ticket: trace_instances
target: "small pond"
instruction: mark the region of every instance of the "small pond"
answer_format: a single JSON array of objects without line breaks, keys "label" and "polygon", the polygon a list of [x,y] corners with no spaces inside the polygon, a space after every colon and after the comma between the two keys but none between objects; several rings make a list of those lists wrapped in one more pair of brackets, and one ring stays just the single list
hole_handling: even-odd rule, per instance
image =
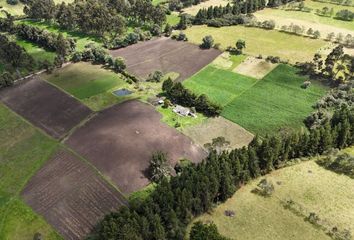
[{"label": "small pond", "polygon": [[133,92],[129,90],[124,88],[125,89],[120,89],[113,92],[114,95],[119,96],[124,96],[132,94]]}]

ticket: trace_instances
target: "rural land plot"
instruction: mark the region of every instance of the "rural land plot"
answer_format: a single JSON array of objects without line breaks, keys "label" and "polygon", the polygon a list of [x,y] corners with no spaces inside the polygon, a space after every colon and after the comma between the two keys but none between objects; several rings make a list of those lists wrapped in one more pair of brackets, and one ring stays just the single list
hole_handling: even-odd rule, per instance
[{"label": "rural land plot", "polygon": [[204,144],[211,143],[213,139],[220,137],[224,137],[226,141],[230,141],[229,147],[230,149],[239,148],[246,146],[252,141],[254,135],[235,123],[228,120],[222,117],[215,118],[209,118],[203,121],[202,123],[182,129],[182,132],[189,137],[194,140],[194,142],[204,147]]},{"label": "rural land plot", "polygon": [[179,74],[178,80],[183,80],[191,76],[207,65],[219,55],[221,54],[221,51],[213,49],[204,50],[193,44],[187,42],[177,41],[168,38],[163,37],[144,42],[141,42],[125,48],[110,51],[111,55],[115,57],[122,57],[125,59],[128,71],[143,79],[147,78],[149,74],[157,70],[161,71],[165,74],[172,72],[180,73]]},{"label": "rural land plot", "polygon": [[192,140],[165,124],[161,122],[161,115],[155,110],[153,106],[135,100],[125,102],[107,109],[99,113],[99,114],[73,133],[66,142],[66,143],[89,161],[124,193],[128,194],[140,189],[148,185],[147,170],[149,166],[149,161],[153,153],[157,151],[166,151],[171,165],[174,166],[181,158],[186,158],[194,162],[200,162],[207,154],[199,147],[193,144]]},{"label": "rural land plot", "polygon": [[208,66],[187,80],[183,82],[184,86],[191,90],[198,95],[202,94],[206,94],[212,102],[216,103],[222,106],[226,105],[239,95],[253,86],[257,81],[257,79],[245,76],[232,72],[213,67],[214,66]]},{"label": "rural land plot", "polygon": [[72,153],[67,150],[59,150],[56,155],[43,166],[31,179],[23,190],[21,194],[25,202],[41,215],[63,236],[67,239],[82,239],[88,235],[102,218],[110,212],[118,210],[120,206],[128,204],[125,197],[116,189],[108,183],[91,167]]},{"label": "rural land plot", "polygon": [[322,47],[328,44],[328,43],[320,39],[312,39],[300,36],[293,35],[277,31],[278,30],[268,30],[257,28],[241,26],[235,26],[216,28],[204,26],[194,26],[184,30],[190,42],[201,44],[203,37],[210,34],[214,39],[214,43],[220,43],[222,48],[225,49],[229,46],[235,46],[236,41],[239,39],[245,40],[246,44],[245,53],[254,56],[263,55],[263,57],[270,56],[277,56],[284,60],[288,60],[292,63],[308,61],[312,60],[315,53]]},{"label": "rural land plot", "polygon": [[343,9],[347,9],[354,12],[354,7],[350,6],[344,6],[328,3],[314,2],[316,1],[306,0],[304,3],[306,7],[312,8],[312,12],[294,11],[285,10],[284,7],[277,8],[267,8],[263,10],[256,12],[255,15],[259,20],[273,19],[277,25],[288,25],[292,22],[295,24],[299,24],[301,23],[296,21],[299,20],[309,23],[307,24],[300,24],[308,27],[312,27],[316,30],[318,30],[325,35],[324,33],[328,32],[329,30],[335,32],[340,32],[344,34],[350,33],[352,34],[354,30],[354,25],[352,21],[344,21],[336,19],[332,17],[328,17],[320,16],[316,14],[316,9],[322,10],[322,8],[326,7],[329,9],[333,8],[334,14]]},{"label": "rural land plot", "polygon": [[297,75],[297,68],[282,64],[277,67],[263,79],[259,81],[255,86],[236,98],[225,107],[221,115],[230,120],[240,125],[253,133],[264,135],[283,128],[300,128],[304,126],[303,121],[313,110],[312,105],[326,92],[326,87],[320,83],[313,81],[311,85],[308,89],[302,89],[301,84],[308,79],[302,76]]},{"label": "rural land plot", "polygon": [[12,87],[0,91],[0,99],[3,103],[38,127],[46,132],[53,137],[59,139],[63,137],[70,130],[91,114],[91,110],[74,98],[61,91],[55,87],[43,81],[36,76],[19,83]]},{"label": "rural land plot", "polygon": [[122,88],[129,88],[129,84],[125,81],[121,75],[105,69],[98,65],[94,65],[84,62],[71,64],[56,70],[50,74],[45,73],[41,75],[42,78],[53,84],[79,99],[85,104],[93,110],[100,110],[114,104],[127,99],[129,97],[120,97],[113,95],[112,91]]},{"label": "rural land plot", "polygon": [[50,240],[58,240],[62,239],[41,216],[38,215],[20,199],[19,193],[32,175],[35,174],[57,149],[57,142],[51,139],[40,132],[6,107],[0,102],[0,191],[0,239],[6,239],[27,240],[32,238],[36,232],[40,232],[45,239]]},{"label": "rural land plot", "polygon": [[253,57],[249,57],[245,60],[235,68],[232,70],[235,72],[243,75],[252,77],[257,79],[261,79],[274,69],[277,65],[266,61],[262,59],[260,59]]},{"label": "rural land plot", "polygon": [[[205,214],[194,220],[196,221],[200,220],[204,222],[212,221],[216,224],[220,233],[227,237],[232,237],[237,236],[242,239],[247,240],[251,240],[272,239],[276,240],[291,239],[297,240],[304,239],[331,239],[325,232],[311,224],[302,217],[297,215],[290,210],[284,208],[281,201],[293,200],[297,204],[301,205],[307,211],[315,212],[322,220],[326,220],[332,226],[336,226],[340,229],[354,229],[354,206],[351,201],[354,197],[354,191],[348,191],[353,188],[354,180],[346,176],[337,174],[327,170],[319,166],[313,161],[307,161],[296,165],[275,171],[265,177],[275,185],[275,190],[272,196],[268,198],[263,197],[251,192],[260,181],[261,178],[254,180],[237,191],[234,196],[219,206],[210,214]],[[235,212],[235,217],[230,217],[224,216],[227,210]]]}]

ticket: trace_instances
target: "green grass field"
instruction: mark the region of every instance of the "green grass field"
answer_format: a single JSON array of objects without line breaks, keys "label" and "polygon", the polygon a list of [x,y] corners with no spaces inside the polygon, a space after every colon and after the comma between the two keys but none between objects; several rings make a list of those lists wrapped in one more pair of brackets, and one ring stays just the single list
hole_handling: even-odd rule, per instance
[{"label": "green grass field", "polygon": [[222,116],[240,125],[253,133],[257,133],[263,135],[273,132],[282,128],[300,128],[304,126],[303,121],[313,110],[312,105],[325,93],[327,88],[321,84],[314,81],[308,89],[302,89],[301,85],[307,78],[296,74],[297,70],[293,67],[286,65],[278,65],[275,69],[247,91],[237,97],[223,109]]},{"label": "green grass field", "polygon": [[179,18],[178,13],[173,12],[169,15],[166,15],[166,23],[168,23],[172,26],[177,25],[179,23],[180,19],[180,16]]},{"label": "green grass field", "polygon": [[126,98],[114,96],[111,92],[116,89],[123,88],[127,88],[129,85],[121,77],[121,76],[108,70],[104,69],[99,65],[93,65],[89,63],[81,62],[75,64],[71,64],[61,69],[56,70],[51,74],[43,74],[42,77],[46,80],[64,90],[82,101],[94,110],[99,110],[125,99]]},{"label": "green grass field", "polygon": [[35,233],[39,232],[43,235],[45,239],[56,240],[61,238],[41,217],[36,214],[27,206],[21,200],[19,194],[29,179],[57,149],[58,143],[41,133],[5,107],[4,105],[0,104],[0,193],[0,239],[10,240],[14,239],[18,240],[22,240],[32,239]]},{"label": "green grass field", "polygon": [[55,52],[50,52],[28,41],[22,40],[16,40],[16,43],[21,46],[37,61],[44,62],[42,61],[48,60],[49,62],[53,62],[55,58],[56,54]]},{"label": "green grass field", "polygon": [[226,105],[232,101],[238,96],[252,87],[257,81],[257,79],[245,76],[225,70],[221,69],[212,66],[208,66],[187,80],[183,82],[186,87],[194,92],[199,95],[202,94],[206,94],[212,102],[214,102],[222,106]]},{"label": "green grass field", "polygon": [[28,20],[21,20],[23,21],[19,21],[19,23],[23,23],[45,29],[50,32],[57,33],[62,33],[65,37],[69,37],[75,39],[76,41],[76,50],[81,51],[85,48],[85,46],[91,43],[101,44],[101,42],[98,38],[94,36],[90,36],[85,34],[73,31],[66,31],[59,28],[57,26],[51,25],[45,22],[41,22]]},{"label": "green grass field", "polygon": [[[354,184],[354,180],[346,176],[337,174],[327,170],[319,166],[313,161],[307,161],[296,165],[278,170],[264,177],[273,182],[275,190],[272,196],[267,198],[258,195],[251,192],[256,186],[262,178],[257,179],[249,183],[236,192],[233,197],[217,207],[214,211],[209,214],[205,214],[195,220],[200,220],[206,222],[214,222],[217,226],[221,234],[232,239],[255,240],[271,239],[276,240],[290,239],[294,240],[313,239],[332,239],[325,232],[304,220],[304,217],[297,215],[290,210],[284,208],[281,202],[291,199],[296,203],[302,206],[306,212],[311,211],[316,213],[322,220],[326,220],[330,226],[337,226],[341,231],[345,228],[354,230],[354,207],[353,203],[354,195],[354,191],[348,190],[353,188]],[[224,213],[227,209],[235,212],[235,217],[226,217]]]},{"label": "green grass field", "polygon": [[332,17],[325,17],[316,15],[316,9],[322,10],[323,7],[328,7],[329,9],[333,8],[334,12],[334,16],[339,10],[347,9],[354,12],[354,7],[348,6],[343,6],[334,4],[326,3],[316,2],[309,0],[304,1],[305,6],[314,9],[310,13],[298,11],[287,11],[282,8],[281,7],[277,9],[273,8],[267,8],[261,11],[257,12],[257,16],[278,17],[282,17],[288,19],[294,19],[303,20],[307,21],[311,23],[318,23],[336,27],[349,30],[354,31],[354,22],[338,20]]},{"label": "green grass field", "polygon": [[244,52],[250,55],[257,56],[260,54],[264,56],[279,56],[281,59],[288,60],[293,63],[300,61],[308,61],[312,60],[313,56],[319,49],[327,44],[325,41],[318,39],[313,39],[292,35],[274,30],[266,30],[258,28],[254,28],[241,26],[236,26],[216,28],[204,26],[194,26],[184,31],[185,32],[190,42],[198,44],[202,43],[202,38],[208,35],[212,35],[215,43],[220,43],[222,48],[225,48],[229,46],[235,46],[237,40],[242,39],[246,41],[246,48]]}]

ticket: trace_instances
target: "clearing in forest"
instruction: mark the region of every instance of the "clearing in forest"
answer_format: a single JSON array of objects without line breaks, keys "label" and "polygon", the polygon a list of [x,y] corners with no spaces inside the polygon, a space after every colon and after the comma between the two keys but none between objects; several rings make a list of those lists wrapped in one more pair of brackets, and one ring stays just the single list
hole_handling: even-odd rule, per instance
[{"label": "clearing in forest", "polygon": [[319,98],[325,94],[327,88],[318,82],[312,81],[311,86],[306,89],[300,88],[304,81],[309,80],[305,77],[297,74],[297,69],[288,65],[280,64],[271,72],[262,79],[257,82],[253,87],[244,92],[227,105],[222,112],[222,116],[240,125],[253,133],[264,135],[281,129],[294,128],[299,128],[304,127],[303,121],[313,110],[312,106]]},{"label": "clearing in forest", "polygon": [[[304,219],[305,217],[296,215],[293,211],[284,207],[283,203],[291,199],[296,206],[301,206],[306,217],[313,211],[321,220],[326,222],[331,227],[337,227],[339,230],[348,229],[354,230],[354,205],[351,203],[354,198],[354,191],[348,190],[353,188],[354,180],[346,176],[337,174],[327,170],[319,166],[313,161],[307,161],[296,165],[275,171],[270,174],[252,181],[237,191],[234,196],[219,206],[210,214],[205,214],[195,219],[195,221],[214,222],[217,226],[220,233],[225,236],[231,238],[237,235],[239,239],[251,240],[271,239],[276,240],[291,239],[295,240],[310,239],[331,239],[324,231]],[[264,197],[251,192],[264,177],[274,184],[275,190],[271,197]],[[233,211],[235,214],[234,218],[225,216],[225,211]]]},{"label": "clearing in forest", "polygon": [[125,59],[128,71],[137,76],[143,79],[147,78],[149,74],[157,70],[163,72],[164,74],[172,72],[179,73],[178,80],[183,80],[193,75],[216,58],[217,56],[221,54],[221,51],[214,49],[210,49],[204,50],[193,44],[186,42],[173,40],[165,37],[159,38],[144,42],[140,42],[136,44],[129,46],[128,47],[110,51],[111,55],[115,57],[122,57]]},{"label": "clearing in forest", "polygon": [[320,39],[312,39],[305,37],[293,35],[277,31],[278,30],[268,30],[257,28],[240,26],[235,26],[216,28],[204,26],[194,26],[184,30],[190,42],[201,44],[203,38],[207,35],[211,35],[214,39],[214,43],[220,43],[222,48],[225,49],[229,46],[235,47],[235,45],[238,39],[243,39],[246,43],[245,53],[256,57],[261,54],[264,58],[267,56],[277,56],[284,60],[288,60],[292,63],[308,61],[312,60],[314,54],[322,47],[328,44],[328,43]]},{"label": "clearing in forest", "polygon": [[118,210],[120,206],[127,204],[127,202],[123,195],[116,189],[105,181],[95,170],[68,150],[59,150],[31,179],[23,190],[21,194],[25,202],[41,215],[66,239],[82,239],[88,235],[102,218],[107,214],[115,210]]},{"label": "clearing in forest", "polygon": [[274,69],[277,65],[278,64],[273,64],[262,59],[260,59],[253,57],[249,57],[236,67],[233,71],[237,73],[252,77],[254,78],[261,79]]},{"label": "clearing in forest", "polygon": [[47,82],[43,81],[36,76],[24,80],[13,86],[0,91],[0,100],[14,111],[22,116],[36,126],[40,128],[56,139],[60,139],[74,127],[91,114],[91,110],[74,98],[61,91]]},{"label": "clearing in forest", "polygon": [[218,117],[216,118],[209,118],[201,123],[197,125],[192,126],[182,129],[183,133],[193,139],[195,143],[200,144],[198,145],[203,146],[207,143],[211,143],[213,139],[220,137],[224,137],[226,141],[230,141],[229,147],[230,149],[239,148],[246,146],[251,142],[253,138],[253,134],[252,134],[240,126],[222,117]]},{"label": "clearing in forest", "polygon": [[193,5],[189,7],[182,9],[183,13],[186,13],[195,16],[198,12],[201,9],[206,8],[206,9],[210,7],[211,6],[226,6],[227,4],[231,4],[231,1],[225,0],[206,0],[208,1],[203,1],[196,5]]},{"label": "clearing in forest", "polygon": [[161,122],[161,115],[155,110],[153,106],[134,100],[136,101],[129,101],[116,105],[101,112],[72,134],[66,142],[71,147],[89,161],[101,172],[115,184],[123,193],[128,194],[140,189],[149,184],[147,171],[149,166],[149,161],[153,153],[157,151],[165,151],[168,155],[171,166],[173,166],[181,159],[186,158],[194,162],[200,162],[207,154],[199,147],[193,144],[192,140],[165,124]]}]

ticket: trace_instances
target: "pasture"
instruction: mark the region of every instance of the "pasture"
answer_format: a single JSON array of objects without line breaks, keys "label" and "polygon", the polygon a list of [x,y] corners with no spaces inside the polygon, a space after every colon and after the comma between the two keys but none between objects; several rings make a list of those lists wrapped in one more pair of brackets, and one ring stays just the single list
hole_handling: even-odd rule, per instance
[{"label": "pasture", "polygon": [[181,130],[183,133],[189,137],[196,143],[201,146],[204,146],[204,144],[213,142],[211,141],[218,137],[224,137],[226,141],[230,141],[229,148],[240,148],[247,145],[251,142],[253,138],[253,134],[252,134],[240,126],[222,117],[218,117],[216,118],[210,118],[203,121],[200,124],[187,127]]},{"label": "pasture", "polygon": [[117,186],[124,194],[128,194],[138,190],[148,185],[147,170],[150,158],[155,151],[166,151],[171,165],[174,166],[181,158],[186,158],[194,162],[200,162],[205,156],[205,152],[199,147],[193,144],[190,139],[167,125],[161,122],[161,115],[150,105],[137,101],[128,101],[104,110],[73,133],[65,143],[84,157],[98,169],[105,176]]},{"label": "pasture", "polygon": [[[196,221],[200,220],[204,222],[214,222],[217,226],[220,233],[227,237],[233,238],[236,236],[240,239],[248,240],[249,239],[255,240],[268,239],[278,240],[289,239],[297,240],[306,239],[331,239],[326,232],[306,221],[303,216],[299,216],[289,209],[285,208],[282,202],[290,199],[298,205],[302,207],[307,217],[310,212],[316,213],[320,219],[327,223],[331,227],[336,226],[339,230],[348,229],[354,230],[354,206],[351,201],[354,197],[354,191],[348,190],[353,188],[354,180],[346,176],[337,174],[324,169],[316,164],[315,161],[306,161],[293,166],[275,171],[270,174],[252,181],[237,191],[232,198],[217,207],[212,213],[203,215],[194,220]],[[263,177],[274,183],[275,191],[271,197],[263,197],[251,192]],[[235,217],[230,217],[224,216],[227,209],[235,212]]]},{"label": "pasture", "polygon": [[49,138],[41,133],[17,115],[11,111],[0,102],[0,173],[0,239],[7,239],[26,240],[31,239],[36,232],[40,232],[46,240],[60,240],[61,238],[45,221],[42,217],[38,215],[30,208],[24,204],[19,195],[21,191],[27,182],[36,171],[38,171],[47,160],[57,149],[57,142]]},{"label": "pasture", "polygon": [[170,72],[174,72],[179,74],[178,80],[184,80],[197,72],[216,58],[221,52],[215,49],[202,50],[198,46],[185,42],[177,41],[163,37],[139,43],[120,49],[110,51],[111,55],[115,57],[122,57],[125,59],[128,71],[133,74],[145,80],[149,74],[157,70],[161,71],[165,74]]},{"label": "pasture", "polygon": [[231,54],[228,52],[224,52],[216,58],[210,65],[212,66],[220,69],[232,71],[233,70],[247,58],[247,56],[243,55],[237,55]]},{"label": "pasture", "polygon": [[[333,8],[334,14],[340,10],[347,9],[354,12],[354,6],[344,6],[328,3],[314,2],[316,1],[306,0],[304,3],[306,7],[313,8],[312,12],[292,11],[286,10],[286,7],[274,8],[267,8],[254,14],[259,20],[272,19],[279,25],[289,24],[292,22],[295,24],[300,24],[299,19],[305,27],[311,27],[317,29],[321,32],[326,32],[331,31],[335,32],[350,33],[353,35],[354,30],[354,26],[353,22],[347,21],[338,20],[332,17],[328,17],[320,16],[316,14],[316,9],[322,10],[323,7]],[[325,29],[329,28],[330,30]]]},{"label": "pasture", "polygon": [[25,202],[41,215],[66,239],[82,239],[88,235],[96,225],[104,216],[112,211],[117,210],[121,206],[127,204],[127,202],[123,195],[116,189],[110,185],[91,167],[72,153],[67,150],[59,150],[32,178],[25,187],[21,194]]},{"label": "pasture", "polygon": [[263,55],[263,57],[270,56],[278,56],[284,60],[288,60],[292,63],[307,61],[312,60],[313,56],[319,49],[327,44],[324,40],[318,39],[312,39],[300,36],[292,35],[274,30],[267,30],[242,26],[236,26],[216,28],[204,26],[194,26],[184,30],[190,42],[197,44],[201,44],[203,36],[210,35],[214,38],[214,43],[220,43],[222,48],[224,49],[230,46],[234,47],[238,39],[243,39],[246,43],[245,53],[254,56]]},{"label": "pasture", "polygon": [[243,93],[249,89],[255,84],[257,83],[257,79],[245,76],[229,71],[213,67],[214,66],[207,66],[195,75],[183,82],[184,86],[191,90],[198,95],[202,94],[206,94],[212,102],[216,103],[222,106],[226,106],[228,103],[232,102],[235,98]]},{"label": "pasture", "polygon": [[303,120],[313,111],[312,106],[328,89],[320,83],[313,81],[310,87],[306,89],[301,88],[302,83],[308,79],[303,76],[298,76],[296,68],[286,65],[281,64],[252,87],[233,99],[223,110],[222,116],[240,125],[249,131],[262,135],[272,133],[276,130],[291,128],[298,129],[304,127]]},{"label": "pasture", "polygon": [[99,65],[94,65],[84,62],[78,62],[80,63],[71,64],[60,69],[56,69],[53,73],[49,74],[43,73],[41,77],[72,95],[88,105],[92,110],[98,110],[107,107],[124,99],[124,97],[113,96],[112,91],[116,89],[130,87],[123,78],[122,76],[106,69]]},{"label": "pasture", "polygon": [[77,100],[44,81],[35,76],[19,83],[12,87],[7,88],[0,91],[0,100],[11,109],[22,116],[33,124],[41,129],[53,137],[59,139],[63,137],[74,127],[91,114],[91,110]]},{"label": "pasture", "polygon": [[195,16],[198,12],[200,9],[207,8],[211,6],[226,6],[229,2],[231,5],[231,1],[225,0],[208,0],[206,1],[202,1],[198,4],[197,5],[193,5],[189,7],[182,9],[183,13],[186,13]]}]

